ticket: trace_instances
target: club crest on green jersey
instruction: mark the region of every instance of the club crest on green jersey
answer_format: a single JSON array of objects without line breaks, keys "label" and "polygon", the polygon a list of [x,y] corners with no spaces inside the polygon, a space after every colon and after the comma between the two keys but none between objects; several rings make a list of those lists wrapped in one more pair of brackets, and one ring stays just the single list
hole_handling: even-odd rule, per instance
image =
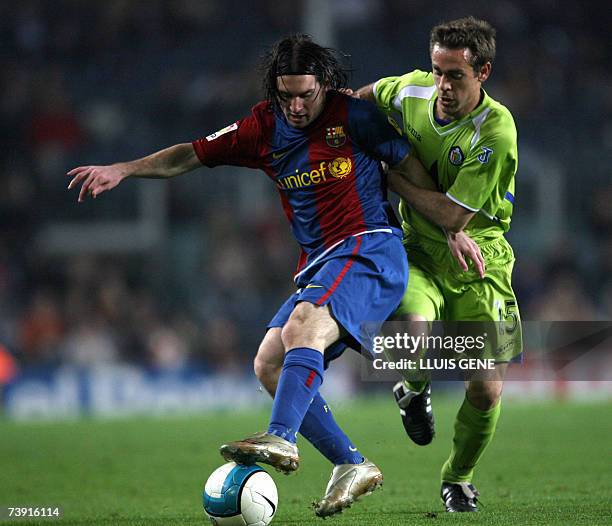
[{"label": "club crest on green jersey", "polygon": [[328,145],[332,147],[339,147],[345,144],[346,140],[346,136],[342,125],[335,126],[326,128],[326,134],[325,138]]},{"label": "club crest on green jersey", "polygon": [[464,155],[460,147],[458,146],[454,146],[450,149],[449,154],[449,156],[448,156],[450,163],[456,166],[458,166],[462,164],[464,160]]},{"label": "club crest on green jersey", "polygon": [[486,164],[489,161],[490,155],[495,151],[492,149],[484,146],[482,147],[483,153],[477,156],[478,161],[482,163],[482,164]]}]

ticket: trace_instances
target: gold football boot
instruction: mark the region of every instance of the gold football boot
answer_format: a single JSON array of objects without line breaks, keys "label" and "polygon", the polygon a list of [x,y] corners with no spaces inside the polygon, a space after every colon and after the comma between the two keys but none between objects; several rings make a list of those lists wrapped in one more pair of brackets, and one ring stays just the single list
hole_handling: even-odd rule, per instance
[{"label": "gold football boot", "polygon": [[287,475],[295,471],[299,468],[299,453],[296,445],[278,436],[265,432],[260,432],[242,440],[230,442],[221,446],[220,451],[221,455],[228,461],[233,461],[239,464],[244,464],[248,465],[258,463],[264,463]]}]

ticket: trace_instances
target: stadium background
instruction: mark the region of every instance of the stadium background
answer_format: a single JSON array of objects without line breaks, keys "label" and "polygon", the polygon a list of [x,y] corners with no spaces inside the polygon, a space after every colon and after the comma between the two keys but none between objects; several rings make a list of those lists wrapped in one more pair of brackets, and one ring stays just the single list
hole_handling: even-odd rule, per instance
[{"label": "stadium background", "polygon": [[[292,289],[291,276],[297,254],[274,189],[262,174],[235,168],[204,169],[174,181],[132,181],[94,201],[76,204],[76,192],[66,192],[66,170],[81,164],[102,164],[139,157],[166,146],[206,135],[244,116],[261,94],[257,65],[262,54],[273,41],[289,32],[304,31],[350,55],[353,87],[416,67],[428,70],[428,30],[442,20],[472,14],[489,19],[498,30],[498,56],[486,90],[510,108],[518,125],[520,161],[513,226],[509,237],[518,256],[514,281],[524,320],[608,320],[612,313],[612,196],[611,51],[607,43],[611,15],[604,2],[562,3],[549,0],[488,2],[474,0],[450,2],[350,0],[322,1],[156,0],[95,2],[26,0],[0,6],[0,126],[3,146],[0,152],[0,385],[5,384],[5,413],[12,417],[73,416],[90,410],[92,394],[84,387],[95,380],[99,397],[94,413],[149,410],[203,409],[209,405],[267,403],[266,396],[252,397],[251,361],[266,323]],[[359,385],[358,369],[346,366],[328,384],[339,396],[378,386]],[[176,387],[163,401],[157,395],[167,382]],[[207,379],[206,388],[197,387],[203,374]],[[609,393],[609,384],[597,388]]]},{"label": "stadium background", "polygon": [[[137,526],[202,524],[201,489],[208,474],[222,462],[216,451],[221,442],[258,430],[267,420],[270,402],[252,377],[251,361],[267,320],[288,294],[297,253],[271,183],[260,173],[229,168],[206,169],[171,181],[131,181],[95,201],[76,204],[76,193],[67,191],[66,170],[78,165],[128,160],[175,143],[206,135],[244,115],[260,95],[257,65],[262,52],[278,38],[292,31],[305,31],[351,55],[352,87],[416,67],[428,69],[428,29],[441,20],[472,14],[489,19],[498,28],[498,57],[486,90],[510,108],[518,124],[520,164],[511,240],[518,257],[514,282],[525,320],[610,320],[612,313],[612,163],[610,11],[604,2],[516,1],[326,0],[109,0],[102,2],[25,0],[0,3],[0,521],[7,505],[62,505],[65,525],[121,524]],[[406,440],[386,383],[362,382],[356,358],[348,355],[327,374],[324,386],[339,423],[385,474],[385,490],[334,520],[334,524],[427,524],[468,520],[474,525],[610,524],[610,474],[609,457],[611,381],[509,381],[498,432],[477,473],[484,513],[469,518],[442,515],[437,472],[448,451],[460,395],[442,396],[446,381],[433,390],[438,436],[428,448],[417,448]],[[302,467],[295,477],[275,476],[281,501],[275,524],[313,524],[309,502],[320,497],[329,477],[329,463],[301,440]]]}]

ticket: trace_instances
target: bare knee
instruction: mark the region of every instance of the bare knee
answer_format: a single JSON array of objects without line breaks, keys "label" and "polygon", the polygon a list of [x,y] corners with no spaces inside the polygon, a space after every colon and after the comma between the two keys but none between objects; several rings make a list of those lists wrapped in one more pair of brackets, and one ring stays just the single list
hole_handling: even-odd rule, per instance
[{"label": "bare knee", "polygon": [[503,381],[471,381],[468,386],[467,393],[467,397],[470,403],[477,409],[484,411],[490,410],[496,406],[501,398],[503,386]]},{"label": "bare knee", "polygon": [[255,374],[259,381],[267,384],[277,379],[283,364],[273,363],[267,361],[258,354],[254,357],[254,370]]},{"label": "bare knee", "polygon": [[297,346],[296,342],[303,340],[304,336],[304,329],[305,325],[303,317],[299,316],[291,318],[284,326],[281,333],[281,340],[286,352]]},{"label": "bare knee", "polygon": [[307,302],[302,302],[295,307],[289,319],[282,329],[281,336],[282,343],[286,352],[297,347],[306,347],[317,350],[323,353],[324,349],[339,339],[341,335],[341,329],[337,322],[333,319],[329,306],[317,306]]},{"label": "bare knee", "polygon": [[280,338],[280,328],[273,328],[267,333],[258,350],[253,363],[255,375],[267,391],[273,396],[275,391],[284,360],[284,350]]}]

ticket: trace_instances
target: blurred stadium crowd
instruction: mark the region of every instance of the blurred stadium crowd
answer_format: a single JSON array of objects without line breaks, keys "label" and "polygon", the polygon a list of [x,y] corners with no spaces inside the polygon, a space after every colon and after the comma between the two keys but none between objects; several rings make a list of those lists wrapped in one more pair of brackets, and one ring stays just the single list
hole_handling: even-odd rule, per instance
[{"label": "blurred stadium crowd", "polygon": [[[67,192],[66,170],[81,164],[101,164],[138,157],[168,145],[209,134],[245,114],[261,95],[257,64],[266,47],[284,34],[304,29],[304,12],[314,3],[228,0],[109,0],[102,2],[24,0],[0,5],[0,128],[2,133],[0,211],[0,370],[7,380],[14,359],[18,367],[66,363],[82,365],[128,361],[165,370],[196,365],[208,371],[236,371],[248,368],[266,323],[291,290],[291,276],[298,252],[279,207],[275,188],[259,173],[228,168],[206,169],[170,182],[133,181],[91,203],[76,204],[76,194]],[[487,91],[508,106],[516,118],[520,139],[515,230],[509,236],[517,253],[515,284],[524,319],[573,320],[609,319],[612,314],[612,111],[609,33],[611,14],[605,2],[562,3],[551,0],[435,2],[395,0],[335,0],[327,14],[333,18],[333,45],[349,54],[354,86],[417,67],[428,70],[428,32],[433,23],[469,14],[489,19],[498,29],[498,55]],[[78,244],[52,242],[49,227],[92,228],[139,221],[141,194],[145,185],[161,185],[157,205],[147,213],[161,217],[158,241],[150,244],[102,242],[84,249]],[[523,206],[546,218],[549,207],[560,207],[562,217],[538,239],[527,221],[520,222]]]}]

